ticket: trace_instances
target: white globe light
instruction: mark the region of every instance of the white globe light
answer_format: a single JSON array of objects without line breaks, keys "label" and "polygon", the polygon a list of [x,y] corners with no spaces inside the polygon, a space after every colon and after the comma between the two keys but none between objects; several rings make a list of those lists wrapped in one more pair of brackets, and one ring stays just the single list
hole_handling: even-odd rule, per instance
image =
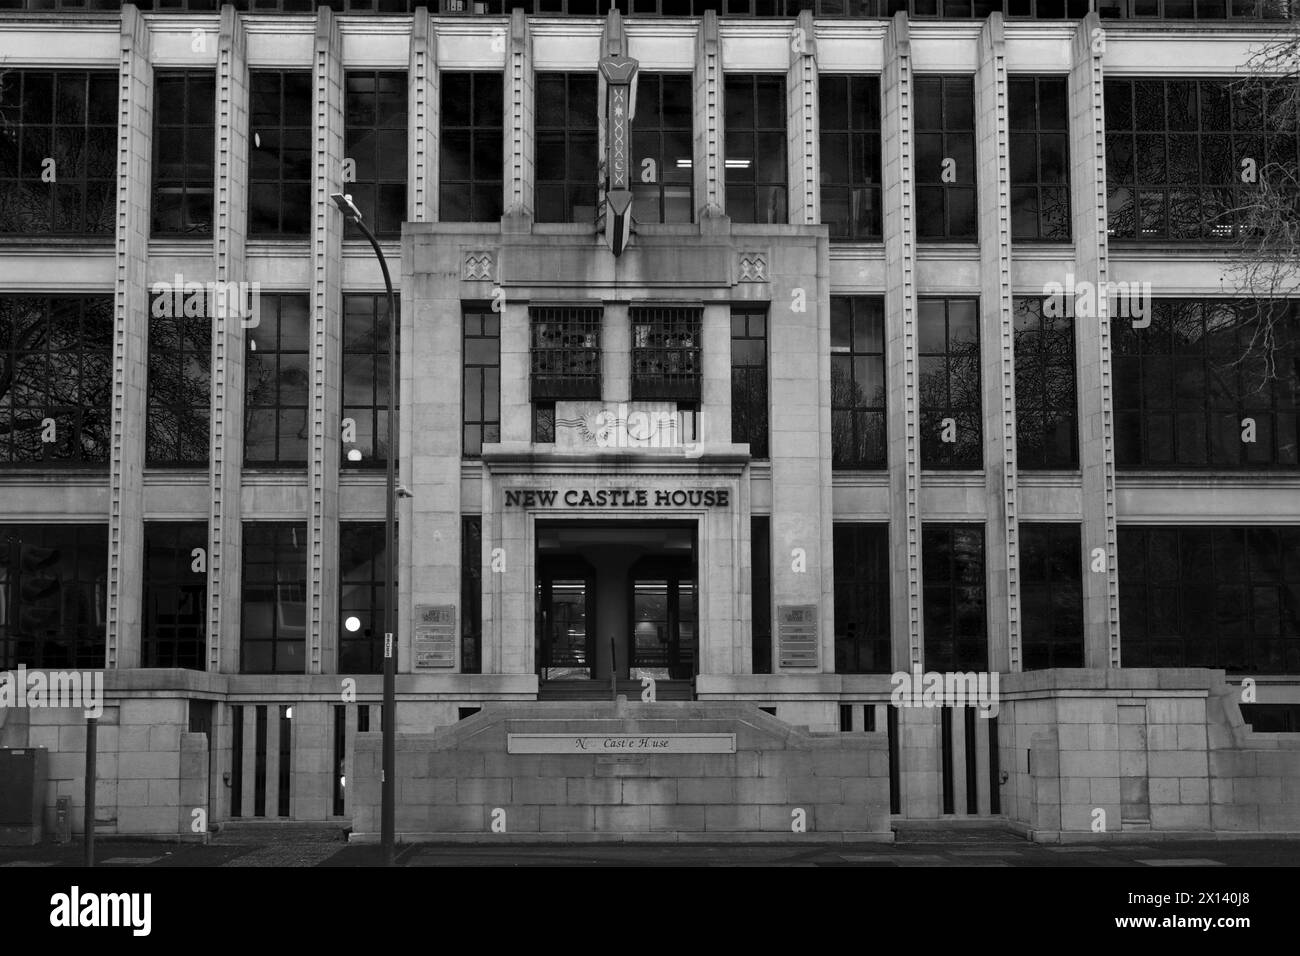
[{"label": "white globe light", "polygon": [[358,462],[362,460],[362,452],[356,448],[348,450],[347,456],[349,461]]},{"label": "white globe light", "polygon": [[360,627],[360,621],[358,617],[354,616],[349,616],[345,621],[345,628],[350,632],[356,632]]}]

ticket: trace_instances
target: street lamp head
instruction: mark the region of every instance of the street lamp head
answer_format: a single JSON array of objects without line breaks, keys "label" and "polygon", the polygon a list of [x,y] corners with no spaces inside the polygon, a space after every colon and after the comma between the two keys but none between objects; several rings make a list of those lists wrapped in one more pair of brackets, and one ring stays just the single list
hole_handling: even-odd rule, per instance
[{"label": "street lamp head", "polygon": [[353,202],[351,196],[343,193],[333,193],[330,197],[346,217],[357,223],[361,223],[362,219],[362,214]]}]

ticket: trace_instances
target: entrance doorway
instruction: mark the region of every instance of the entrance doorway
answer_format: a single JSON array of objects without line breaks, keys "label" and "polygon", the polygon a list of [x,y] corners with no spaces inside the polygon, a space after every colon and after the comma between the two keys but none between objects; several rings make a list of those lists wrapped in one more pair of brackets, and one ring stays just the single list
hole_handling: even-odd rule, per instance
[{"label": "entrance doorway", "polygon": [[[568,521],[538,523],[536,531],[536,669],[548,696],[580,695],[609,694],[609,681],[632,681],[639,696],[641,678],[683,683],[689,697],[689,683],[698,671],[696,531],[694,522],[648,522],[630,523]],[[582,692],[581,683],[600,685]]]}]

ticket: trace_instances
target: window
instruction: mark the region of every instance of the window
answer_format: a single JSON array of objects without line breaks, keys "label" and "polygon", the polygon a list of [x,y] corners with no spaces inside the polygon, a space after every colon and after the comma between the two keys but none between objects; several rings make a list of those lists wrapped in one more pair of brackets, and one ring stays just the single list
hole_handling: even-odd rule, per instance
[{"label": "window", "polygon": [[1016,241],[1034,240],[1068,242],[1071,236],[1069,181],[1067,83],[1064,77],[1016,77],[1010,77],[1008,86],[1012,239]]},{"label": "window", "polygon": [[599,400],[601,396],[601,359],[600,328],[602,312],[601,308],[565,307],[530,307],[531,335],[531,392],[533,401],[561,399],[582,399]]},{"label": "window", "polygon": [[306,526],[300,523],[245,523],[243,530],[243,568],[241,640],[241,673],[306,673],[305,646],[307,607],[307,571]]},{"label": "window", "polygon": [[914,17],[941,17],[947,19],[985,19],[990,11],[1001,11],[1002,5],[1001,0],[946,0],[911,0],[906,4],[899,4],[902,8],[910,10],[910,15]]},{"label": "window", "polygon": [[535,154],[536,184],[535,194],[536,220],[542,222],[594,223],[597,215],[598,189],[597,104],[597,77],[593,74],[540,73],[536,75],[535,98],[536,109]]},{"label": "window", "polygon": [[1300,672],[1300,528],[1283,526],[1169,527],[1119,525],[1121,658],[1124,667],[1219,667],[1231,673],[1279,674]]},{"label": "window", "polygon": [[917,76],[914,80],[914,116],[917,237],[922,240],[976,240],[976,184],[973,81],[971,77],[951,76]]},{"label": "window", "polygon": [[985,602],[984,529],[982,525],[964,524],[927,524],[922,525],[922,544],[924,625],[924,666],[927,671],[959,671],[982,670],[987,667],[987,631]]},{"label": "window", "polygon": [[[1149,328],[1134,328],[1131,318],[1112,318],[1112,342],[1117,466],[1131,468],[1296,468],[1300,463],[1300,428],[1296,425],[1300,404],[1300,308],[1297,304],[1195,300],[1156,299],[1150,302]],[[1272,343],[1264,337],[1271,324]]]},{"label": "window", "polygon": [[1169,19],[1263,19],[1286,18],[1289,7],[1285,0],[1097,0],[1096,10],[1101,18]]},{"label": "window", "polygon": [[482,621],[482,539],[481,516],[462,516],[461,555],[461,673],[481,673]]},{"label": "window", "polygon": [[819,101],[822,222],[828,224],[831,239],[881,239],[881,139],[879,78],[875,76],[849,76],[824,74],[819,77]]},{"label": "window", "polygon": [[1020,522],[1019,527],[1019,555],[1022,665],[1024,670],[1064,667],[1084,668],[1084,646],[1081,571],[1082,561],[1080,526],[1076,524]]},{"label": "window", "polygon": [[384,522],[340,522],[339,531],[340,562],[339,567],[339,629],[338,672],[345,674],[380,674],[383,669],[383,647],[386,630],[385,613],[385,573],[386,547],[385,526]]},{"label": "window", "polygon": [[0,524],[0,668],[11,669],[21,664],[31,667],[105,667],[108,539],[106,525],[46,525]]},{"label": "window", "polygon": [[113,302],[111,297],[0,296],[0,464],[39,464],[100,465],[108,462],[111,445],[111,414]]},{"label": "window", "polygon": [[310,373],[309,354],[308,296],[298,294],[262,294],[260,300],[260,320],[257,326],[246,330],[244,462],[249,466],[280,466],[301,467],[306,465],[308,448],[308,408]]},{"label": "window", "polygon": [[500,437],[500,314],[490,309],[466,309],[463,319],[463,457],[479,457],[483,443],[499,443]]},{"label": "window", "polygon": [[181,236],[208,237],[212,236],[214,183],[214,122],[215,76],[208,72],[159,72],[155,74],[153,187],[152,194],[152,233],[157,236]]},{"label": "window", "polygon": [[53,72],[9,69],[0,80],[0,202],[0,233],[34,236],[102,236],[106,241],[112,238],[116,226],[117,72]]},{"label": "window", "polygon": [[[392,326],[388,314],[389,305],[387,293],[362,293],[343,295],[343,333],[342,352],[344,440],[342,446],[345,468],[385,468],[389,451],[388,416],[389,384],[389,337]],[[354,433],[346,431],[351,423]],[[400,306],[400,301],[395,298],[394,305]]]},{"label": "window", "polygon": [[315,114],[311,72],[251,71],[250,76],[250,102],[249,233],[251,237],[307,237],[310,233],[312,157],[312,119]]},{"label": "window", "polygon": [[884,468],[886,463],[886,397],[884,351],[884,312],[882,298],[861,296],[831,296],[831,392],[832,414],[832,464],[834,468]]},{"label": "window", "polygon": [[698,307],[633,307],[630,311],[632,330],[632,372],[631,395],[633,400],[667,399],[690,403],[698,402],[700,398],[702,369],[701,348],[702,309]]},{"label": "window", "polygon": [[211,333],[213,320],[207,313],[197,316],[176,315],[174,292],[164,291],[153,296],[148,331],[148,400],[146,426],[146,464],[152,467],[203,467],[208,464],[210,449],[209,421],[211,397]]},{"label": "window", "polygon": [[1261,173],[1270,162],[1283,165],[1294,179],[1297,162],[1297,136],[1293,120],[1283,132],[1259,88],[1233,90],[1230,80],[1107,80],[1105,85],[1106,163],[1108,182],[1108,233],[1117,240],[1230,240],[1238,234],[1234,208],[1245,206],[1255,186],[1241,182],[1242,160],[1253,159]]},{"label": "window", "polygon": [[770,515],[753,515],[751,519],[751,532],[752,674],[767,674],[772,672],[771,561]]},{"label": "window", "polygon": [[[638,74],[636,111],[632,129],[633,149],[632,189],[633,195],[633,215],[638,223],[689,223],[693,221],[693,113],[692,100],[693,78],[688,74],[651,74]],[[649,183],[642,182],[648,169],[653,172]]]},{"label": "window", "polygon": [[835,672],[853,674],[888,673],[892,671],[890,634],[888,529],[886,524],[838,523],[833,526],[835,645]]},{"label": "window", "polygon": [[1250,725],[1250,729],[1256,733],[1300,733],[1300,704],[1263,704],[1257,703],[1251,704],[1239,703],[1244,722]]},{"label": "window", "polygon": [[787,109],[784,75],[727,74],[725,78],[725,157],[726,211],[733,221],[740,223],[787,223],[787,207],[786,113]]},{"label": "window", "polygon": [[1017,468],[1028,470],[1078,469],[1077,415],[1073,318],[1044,315],[1043,299],[1015,297],[1013,301],[1014,352],[1016,419]]},{"label": "window", "polygon": [[733,309],[731,313],[731,439],[734,444],[749,444],[752,458],[762,460],[769,457],[769,414],[767,324],[766,309]]},{"label": "window", "polygon": [[144,523],[144,582],[141,636],[142,666],[206,670],[207,561],[208,527],[205,522],[170,523],[149,521]]},{"label": "window", "polygon": [[982,465],[982,438],[979,329],[977,299],[919,299],[918,327],[920,362],[921,461],[923,468],[979,469]]},{"label": "window", "polygon": [[[346,158],[355,161],[355,181],[344,186],[363,216],[363,220],[378,238],[399,239],[402,221],[406,219],[407,187],[407,112],[408,90],[406,73],[398,71],[347,72],[345,103],[346,129]],[[351,219],[346,219],[345,238],[362,238],[361,232]]]},{"label": "window", "polygon": [[439,219],[448,222],[483,222],[500,220],[503,206],[503,81],[501,73],[462,73],[446,72],[441,75],[441,114]]}]

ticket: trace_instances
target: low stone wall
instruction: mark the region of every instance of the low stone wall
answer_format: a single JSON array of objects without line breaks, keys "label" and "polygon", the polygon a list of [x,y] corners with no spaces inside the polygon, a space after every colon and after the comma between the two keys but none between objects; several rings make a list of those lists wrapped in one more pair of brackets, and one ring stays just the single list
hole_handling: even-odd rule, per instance
[{"label": "low stone wall", "polygon": [[[884,733],[814,734],[788,725],[746,703],[668,702],[645,704],[620,702],[490,703],[479,714],[429,735],[396,735],[396,828],[398,840],[527,841],[892,841],[888,805],[888,751]],[[613,735],[736,734],[736,753],[655,753],[620,755],[589,753],[508,753],[510,734]],[[353,841],[378,839],[382,736],[377,732],[357,736],[352,781]]]},{"label": "low stone wall", "polygon": [[1244,721],[1239,708],[1240,689],[1227,680],[1223,671],[1194,669],[1162,670],[1132,669],[1094,672],[1063,670],[1011,675],[1004,685],[1001,735],[1005,767],[1013,768],[1013,797],[1006,812],[1039,842],[1075,841],[1125,837],[1294,834],[1300,831],[1300,734],[1254,733]]}]

